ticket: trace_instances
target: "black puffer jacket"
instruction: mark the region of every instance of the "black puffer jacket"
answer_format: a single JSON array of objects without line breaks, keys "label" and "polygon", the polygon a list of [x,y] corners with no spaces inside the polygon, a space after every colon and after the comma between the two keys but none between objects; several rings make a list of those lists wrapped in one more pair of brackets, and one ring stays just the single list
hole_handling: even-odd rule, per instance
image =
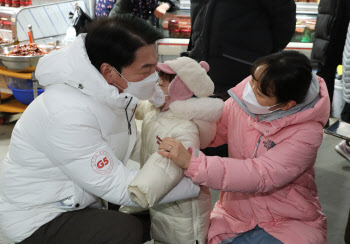
[{"label": "black puffer jacket", "polygon": [[224,91],[238,84],[245,76],[249,75],[249,65],[259,58],[284,49],[291,39],[295,31],[296,15],[296,8],[294,0],[246,0],[242,1],[234,0],[191,0],[191,15],[192,31],[188,55],[198,61],[204,60],[209,62],[211,69],[209,74],[214,81],[217,89]]},{"label": "black puffer jacket", "polygon": [[[110,11],[109,16],[114,16],[118,14],[122,14],[133,13],[132,5],[130,0],[117,0],[117,1],[112,10]],[[162,0],[158,2],[158,4],[163,3],[168,3],[170,7],[168,11],[166,12],[171,12],[179,9],[179,4],[180,4],[179,0]],[[152,25],[154,22],[155,17],[152,12],[152,15],[150,19],[149,20]]]},{"label": "black puffer jacket", "polygon": [[317,74],[325,80],[331,101],[332,101],[334,89],[334,81],[337,66],[342,63],[342,55],[345,43],[347,30],[350,18],[350,0],[321,0],[319,5],[316,25],[315,30],[315,40],[313,46],[311,57],[314,61],[318,62],[318,70]]}]

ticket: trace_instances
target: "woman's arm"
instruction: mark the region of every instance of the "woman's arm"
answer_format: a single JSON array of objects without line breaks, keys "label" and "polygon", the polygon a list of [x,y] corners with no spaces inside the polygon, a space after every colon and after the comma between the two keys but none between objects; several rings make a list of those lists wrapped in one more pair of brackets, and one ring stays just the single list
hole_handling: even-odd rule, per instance
[{"label": "woman's arm", "polygon": [[171,12],[175,11],[179,9],[180,2],[177,0],[162,0],[161,2],[169,4],[170,7],[168,11]]},{"label": "woman's arm", "polygon": [[163,145],[161,144],[159,148],[165,150],[171,145],[175,150],[171,149],[170,152],[160,151],[163,156],[170,157],[179,167],[186,168],[185,174],[198,184],[208,186],[209,188],[216,189],[223,191],[242,192],[268,192],[281,187],[295,180],[314,165],[316,158],[318,149],[322,140],[322,131],[318,132],[307,130],[302,130],[294,134],[291,138],[287,139],[257,158],[241,160],[232,158],[208,157],[197,149],[184,150],[177,142],[166,140]]},{"label": "woman's arm", "polygon": [[172,12],[178,9],[179,9],[179,2],[175,0],[164,0],[155,10],[154,15],[159,19],[161,19],[165,16],[166,12]]}]

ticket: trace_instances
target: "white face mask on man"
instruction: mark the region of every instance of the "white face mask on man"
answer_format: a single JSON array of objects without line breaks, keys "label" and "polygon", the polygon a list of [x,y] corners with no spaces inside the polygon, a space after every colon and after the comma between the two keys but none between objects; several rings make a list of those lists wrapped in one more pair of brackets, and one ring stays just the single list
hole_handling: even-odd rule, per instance
[{"label": "white face mask on man", "polygon": [[158,80],[159,77],[157,72],[155,70],[155,72],[144,79],[140,81],[136,82],[129,82],[125,77],[121,75],[118,70],[114,68],[123,79],[127,82],[128,86],[125,90],[119,86],[115,83],[113,81],[114,85],[115,85],[121,89],[126,93],[130,94],[134,96],[140,100],[145,100],[149,99],[152,95],[154,90],[154,86]]},{"label": "white face mask on man", "polygon": [[276,106],[278,104],[271,106],[263,106],[259,104],[257,100],[253,90],[249,81],[246,85],[244,90],[243,93],[242,99],[244,103],[247,107],[250,112],[254,114],[268,114],[276,111],[280,109],[278,109],[271,111],[269,109]]},{"label": "white face mask on man", "polygon": [[161,107],[165,102],[165,98],[170,95],[165,95],[163,91],[159,85],[159,83],[156,83],[155,86],[153,94],[148,100],[151,103],[157,108]]}]

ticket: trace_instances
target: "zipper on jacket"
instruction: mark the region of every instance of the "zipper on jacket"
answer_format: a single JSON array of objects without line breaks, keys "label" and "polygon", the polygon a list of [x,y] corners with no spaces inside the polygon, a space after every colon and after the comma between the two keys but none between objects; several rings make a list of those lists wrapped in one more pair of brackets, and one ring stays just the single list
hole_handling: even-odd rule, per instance
[{"label": "zipper on jacket", "polygon": [[261,139],[263,137],[263,133],[262,135],[261,134],[256,145],[254,152],[252,156],[252,158],[255,158],[256,156],[257,150],[259,146]]},{"label": "zipper on jacket", "polygon": [[198,224],[199,212],[198,201],[199,195],[197,198],[193,198],[192,201],[192,210],[193,216],[192,214],[193,219],[193,223],[194,239],[196,243],[197,244],[199,239],[199,222]]}]

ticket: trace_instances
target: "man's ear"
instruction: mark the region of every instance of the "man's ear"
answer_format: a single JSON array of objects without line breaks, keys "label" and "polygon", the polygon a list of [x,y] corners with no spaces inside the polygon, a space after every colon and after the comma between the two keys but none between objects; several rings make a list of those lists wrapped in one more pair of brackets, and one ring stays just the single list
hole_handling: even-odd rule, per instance
[{"label": "man's ear", "polygon": [[281,107],[279,108],[284,111],[288,110],[293,107],[296,106],[296,102],[292,100],[289,101],[284,105]]},{"label": "man's ear", "polygon": [[102,63],[100,67],[100,72],[101,74],[109,84],[112,84],[113,80],[112,81],[113,77],[113,69],[114,71],[113,67],[110,64],[106,63]]}]

